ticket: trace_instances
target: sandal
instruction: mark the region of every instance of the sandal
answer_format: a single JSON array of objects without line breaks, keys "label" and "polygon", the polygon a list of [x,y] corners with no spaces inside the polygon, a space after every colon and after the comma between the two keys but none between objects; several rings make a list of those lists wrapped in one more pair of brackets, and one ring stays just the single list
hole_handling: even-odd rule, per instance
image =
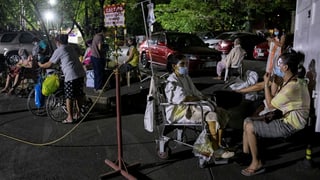
[{"label": "sandal", "polygon": [[64,124],[70,124],[74,123],[74,120],[68,120],[66,119],[61,122]]}]

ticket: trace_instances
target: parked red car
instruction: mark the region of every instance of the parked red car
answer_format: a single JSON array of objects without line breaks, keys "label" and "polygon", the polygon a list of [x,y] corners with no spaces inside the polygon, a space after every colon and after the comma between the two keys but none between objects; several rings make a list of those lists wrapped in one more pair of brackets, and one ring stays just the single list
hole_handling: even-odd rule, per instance
[{"label": "parked red car", "polygon": [[266,41],[267,40],[253,33],[245,32],[226,32],[230,35],[228,36],[227,36],[219,42],[216,48],[216,49],[224,54],[228,54],[231,50],[233,46],[233,43],[236,38],[240,38],[242,48],[247,52],[247,56],[246,58],[250,59],[254,58],[252,57],[254,46],[256,45]]},{"label": "parked red car", "polygon": [[151,63],[162,66],[167,67],[169,59],[175,57],[173,56],[177,54],[181,54],[185,56],[189,62],[189,72],[194,72],[206,69],[211,69],[211,70],[215,67],[217,62],[221,60],[221,53],[215,50],[208,47],[197,35],[188,33],[170,32],[159,32],[153,34],[149,40],[142,43],[139,48],[140,54],[140,62],[144,68],[148,68]]},{"label": "parked red car", "polygon": [[[257,60],[266,60],[268,59],[269,51],[269,45],[267,41],[261,43],[256,45],[254,48],[253,54],[253,58]],[[287,34],[285,39],[284,50],[288,48],[293,47],[294,34]]]},{"label": "parked red car", "polygon": [[267,60],[269,53],[269,46],[267,41],[265,42],[261,42],[263,43],[258,44],[254,47],[253,54],[253,58],[257,60]]}]

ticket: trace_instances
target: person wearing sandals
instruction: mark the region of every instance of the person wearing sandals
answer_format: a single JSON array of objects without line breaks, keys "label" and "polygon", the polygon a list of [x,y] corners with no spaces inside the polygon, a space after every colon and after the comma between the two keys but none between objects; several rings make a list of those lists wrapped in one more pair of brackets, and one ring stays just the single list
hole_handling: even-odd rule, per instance
[{"label": "person wearing sandals", "polygon": [[[310,104],[310,97],[306,80],[298,77],[299,64],[301,63],[303,55],[301,53],[292,51],[291,53],[284,53],[278,58],[277,65],[280,69],[280,72],[276,75],[283,77],[283,83],[279,86],[273,81],[269,87],[270,78],[270,74],[266,73],[264,76],[265,104],[268,109],[276,109],[281,111],[283,115],[279,118],[277,118],[268,123],[261,120],[255,120],[249,117],[244,120],[243,129],[243,153],[249,155],[250,152],[252,159],[249,166],[241,171],[241,174],[248,176],[253,176],[262,173],[266,170],[263,166],[261,158],[258,151],[257,143],[257,137],[270,138],[287,137],[304,128],[307,123],[307,120],[309,116]],[[271,93],[271,89],[276,89],[275,95]]]},{"label": "person wearing sandals", "polygon": [[[49,68],[55,64],[60,64],[60,66],[64,76],[64,92],[66,100],[66,103],[68,114],[67,118],[61,122],[66,124],[71,123],[80,118],[80,108],[84,101],[85,94],[83,89],[84,87],[84,79],[86,74],[81,63],[77,54],[73,47],[68,45],[68,34],[61,34],[56,37],[55,40],[57,47],[49,61],[43,64],[38,62],[39,67],[44,68]],[[73,105],[76,104],[76,108],[77,112],[73,112]]]},{"label": "person wearing sandals", "polygon": [[[20,77],[21,69],[22,67],[27,68],[33,68],[32,57],[31,55],[30,57],[26,49],[21,49],[23,48],[19,49],[18,54],[20,58],[20,59],[17,64],[9,68],[9,72],[7,76],[5,87],[0,91],[0,93],[7,93],[7,95],[11,95],[14,91],[15,89],[20,83],[21,78]],[[8,87],[10,86],[12,79],[13,81],[11,88]]]}]

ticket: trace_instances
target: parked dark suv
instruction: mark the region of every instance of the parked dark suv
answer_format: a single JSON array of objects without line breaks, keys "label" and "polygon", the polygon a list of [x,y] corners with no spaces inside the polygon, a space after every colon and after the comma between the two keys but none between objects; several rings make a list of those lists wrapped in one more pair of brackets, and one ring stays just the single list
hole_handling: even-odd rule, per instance
[{"label": "parked dark suv", "polygon": [[0,34],[0,60],[2,61],[7,60],[7,62],[6,63],[10,65],[16,63],[19,59],[18,55],[18,51],[20,48],[24,48],[31,54],[33,46],[32,43],[33,39],[36,35],[31,32],[27,31],[20,31],[16,32],[5,32]]},{"label": "parked dark suv", "polygon": [[177,54],[183,54],[189,61],[189,72],[194,72],[199,71],[205,69],[212,69],[221,58],[221,53],[213,49],[208,48],[208,47],[198,36],[194,34],[173,32],[159,32],[153,34],[149,40],[142,43],[139,48],[140,54],[140,61],[144,68],[148,68],[152,62],[152,64],[156,64],[162,66],[167,66],[168,60]]}]

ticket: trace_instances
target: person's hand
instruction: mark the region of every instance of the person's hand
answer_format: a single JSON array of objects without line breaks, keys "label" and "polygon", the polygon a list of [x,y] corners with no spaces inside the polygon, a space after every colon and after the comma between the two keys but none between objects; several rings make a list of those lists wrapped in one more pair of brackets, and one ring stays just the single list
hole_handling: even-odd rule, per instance
[{"label": "person's hand", "polygon": [[264,82],[266,82],[267,80],[267,83],[270,79],[270,73],[266,72],[263,77],[264,78]]},{"label": "person's hand", "polygon": [[39,62],[38,61],[38,65],[41,69],[42,68],[42,64]]},{"label": "person's hand", "polygon": [[270,81],[270,73],[267,72],[265,73],[263,79],[264,77],[264,82],[267,83]]}]

